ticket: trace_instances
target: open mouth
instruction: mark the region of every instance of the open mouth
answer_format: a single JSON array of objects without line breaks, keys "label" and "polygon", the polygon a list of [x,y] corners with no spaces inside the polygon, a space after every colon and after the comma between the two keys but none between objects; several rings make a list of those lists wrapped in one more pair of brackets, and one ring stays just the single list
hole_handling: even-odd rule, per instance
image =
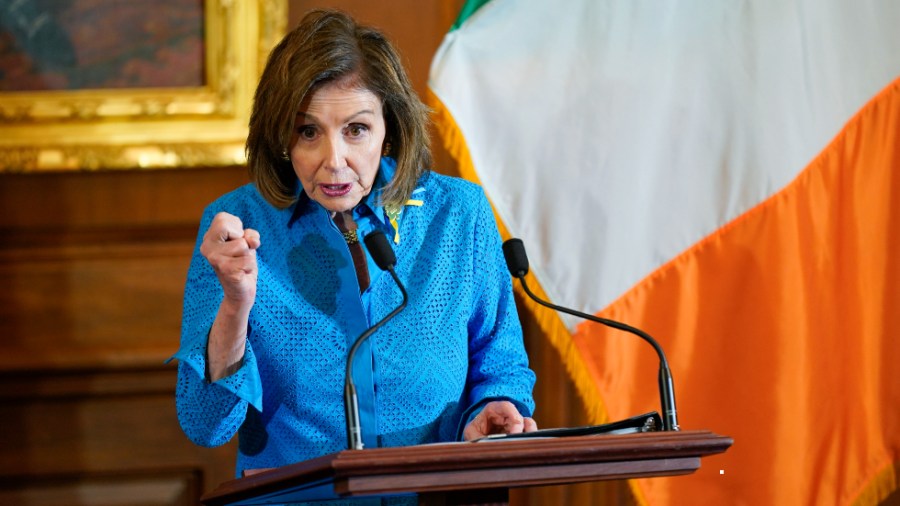
[{"label": "open mouth", "polygon": [[345,195],[349,193],[352,188],[352,183],[345,183],[343,184],[320,184],[319,187],[322,193],[330,197],[340,197]]}]

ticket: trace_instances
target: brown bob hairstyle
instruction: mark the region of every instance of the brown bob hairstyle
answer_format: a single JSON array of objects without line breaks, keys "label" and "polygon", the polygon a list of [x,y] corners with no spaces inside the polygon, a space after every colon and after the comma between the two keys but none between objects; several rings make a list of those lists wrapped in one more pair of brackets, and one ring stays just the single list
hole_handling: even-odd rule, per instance
[{"label": "brown bob hairstyle", "polygon": [[287,208],[297,199],[298,179],[286,154],[289,150],[296,113],[300,105],[309,93],[326,83],[349,79],[361,88],[367,89],[381,99],[386,127],[385,143],[390,145],[389,155],[397,160],[397,172],[384,190],[381,201],[383,205],[404,205],[424,171],[430,169],[432,162],[428,131],[429,111],[414,91],[398,53],[382,32],[371,27],[360,25],[346,13],[333,10],[313,10],[304,16],[299,25],[284,37],[270,54],[255,94],[246,146],[250,176],[262,196],[276,208]]}]

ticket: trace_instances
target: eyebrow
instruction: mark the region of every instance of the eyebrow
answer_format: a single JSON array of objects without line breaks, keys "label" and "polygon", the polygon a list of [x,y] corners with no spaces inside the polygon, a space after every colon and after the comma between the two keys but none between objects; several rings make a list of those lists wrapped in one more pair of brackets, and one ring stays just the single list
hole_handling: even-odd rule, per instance
[{"label": "eyebrow", "polygon": [[[371,109],[364,109],[352,114],[342,120],[342,123],[346,123],[350,122],[354,119],[362,115],[375,115],[375,111]],[[296,114],[295,118],[304,120],[308,119],[317,120],[317,117],[313,115],[306,112],[298,111]]]}]

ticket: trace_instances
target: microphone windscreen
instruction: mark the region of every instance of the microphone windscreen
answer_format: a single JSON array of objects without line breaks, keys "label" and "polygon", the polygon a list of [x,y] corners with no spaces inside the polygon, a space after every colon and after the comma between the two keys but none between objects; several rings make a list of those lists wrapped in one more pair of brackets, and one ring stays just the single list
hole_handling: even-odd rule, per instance
[{"label": "microphone windscreen", "polygon": [[528,261],[523,242],[517,238],[513,238],[504,242],[502,247],[507,266],[512,276],[518,278],[527,274],[529,267]]},{"label": "microphone windscreen", "polygon": [[396,264],[396,258],[394,252],[387,238],[383,232],[379,230],[375,230],[365,236],[364,241],[367,249],[375,262],[380,269],[386,270]]}]

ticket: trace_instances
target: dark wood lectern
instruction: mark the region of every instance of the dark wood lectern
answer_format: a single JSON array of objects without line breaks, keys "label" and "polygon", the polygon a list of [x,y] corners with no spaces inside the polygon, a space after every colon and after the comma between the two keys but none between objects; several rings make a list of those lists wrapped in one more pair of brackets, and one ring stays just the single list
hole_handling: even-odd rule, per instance
[{"label": "dark wood lectern", "polygon": [[561,438],[514,439],[473,443],[455,443],[359,450],[347,450],[291,465],[264,471],[224,483],[201,499],[205,505],[248,505],[356,497],[389,496],[419,494],[419,504],[463,504],[506,503],[510,487],[552,485],[601,480],[690,474],[699,468],[701,457],[726,451],[734,443],[731,438],[704,431],[681,431],[677,432],[653,432],[623,435],[602,435]]}]

